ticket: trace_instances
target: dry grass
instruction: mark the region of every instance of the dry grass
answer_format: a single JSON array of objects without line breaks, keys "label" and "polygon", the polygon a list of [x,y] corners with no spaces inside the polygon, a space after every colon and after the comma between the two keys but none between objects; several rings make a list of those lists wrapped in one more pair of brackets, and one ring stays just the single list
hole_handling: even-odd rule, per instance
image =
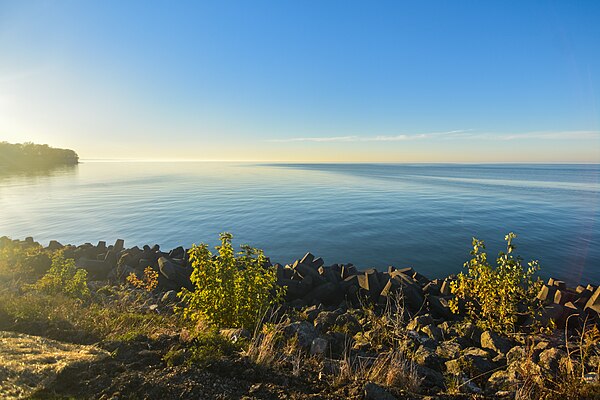
[{"label": "dry grass", "polygon": [[0,332],[0,397],[4,399],[14,399],[25,398],[36,389],[41,387],[52,379],[65,367],[76,362],[93,361],[105,357],[108,353],[94,346],[85,346],[68,344],[44,338],[9,332]]}]

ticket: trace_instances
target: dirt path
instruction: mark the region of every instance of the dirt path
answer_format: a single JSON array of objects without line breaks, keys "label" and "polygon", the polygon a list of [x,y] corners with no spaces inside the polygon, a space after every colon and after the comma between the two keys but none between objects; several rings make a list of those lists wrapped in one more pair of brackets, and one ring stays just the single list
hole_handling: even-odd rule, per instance
[{"label": "dirt path", "polygon": [[62,369],[74,363],[97,360],[108,356],[107,352],[94,346],[86,346],[69,344],[41,337],[11,332],[0,331],[0,399],[18,399],[26,397],[37,389],[52,381]]}]

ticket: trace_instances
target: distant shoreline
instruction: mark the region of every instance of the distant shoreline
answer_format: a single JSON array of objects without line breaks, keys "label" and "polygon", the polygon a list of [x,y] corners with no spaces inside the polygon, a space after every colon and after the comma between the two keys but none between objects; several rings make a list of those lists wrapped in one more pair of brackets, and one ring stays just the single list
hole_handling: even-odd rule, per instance
[{"label": "distant shoreline", "polygon": [[53,148],[45,144],[41,145],[28,142],[20,144],[13,144],[6,142],[0,142],[0,169],[12,172],[28,171],[53,168],[62,166],[79,165],[79,157],[75,151],[70,149]]}]

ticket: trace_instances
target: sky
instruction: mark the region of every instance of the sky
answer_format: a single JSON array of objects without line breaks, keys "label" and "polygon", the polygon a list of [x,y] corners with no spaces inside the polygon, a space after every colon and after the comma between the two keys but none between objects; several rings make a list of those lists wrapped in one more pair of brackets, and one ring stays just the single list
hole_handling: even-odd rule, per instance
[{"label": "sky", "polygon": [[84,159],[277,161],[286,162],[549,162],[600,163],[600,2],[596,1],[223,1],[16,1],[0,0],[0,141],[41,143],[74,149]]}]

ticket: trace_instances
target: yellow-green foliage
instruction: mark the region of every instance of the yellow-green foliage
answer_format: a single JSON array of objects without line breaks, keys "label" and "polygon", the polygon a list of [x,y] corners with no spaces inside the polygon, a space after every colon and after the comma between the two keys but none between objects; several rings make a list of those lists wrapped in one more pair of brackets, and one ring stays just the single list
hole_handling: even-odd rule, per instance
[{"label": "yellow-green foliage", "polygon": [[236,254],[231,243],[232,235],[228,233],[221,233],[221,245],[216,247],[218,254],[213,255],[206,244],[195,245],[189,250],[189,255],[193,268],[191,280],[195,287],[195,291],[182,290],[179,294],[187,305],[181,310],[185,319],[196,325],[200,320],[204,320],[217,327],[253,327],[264,312],[273,305],[281,301],[284,292],[276,283],[276,273],[274,267],[266,267],[266,258],[263,251],[247,246],[242,246],[242,251]]},{"label": "yellow-green foliage", "polygon": [[13,241],[4,237],[0,239],[0,276],[7,278],[26,278],[32,275],[45,273],[51,265],[51,253],[47,251],[40,245],[36,243],[32,243]]},{"label": "yellow-green foliage", "polygon": [[73,259],[65,259],[62,252],[58,251],[52,258],[52,264],[47,273],[34,284],[28,287],[49,294],[56,294],[61,293],[73,298],[82,299],[89,297],[90,293],[87,284],[87,271],[77,268]]},{"label": "yellow-green foliage", "polygon": [[460,273],[457,280],[451,284],[451,291],[456,297],[449,301],[451,309],[454,313],[465,313],[467,317],[475,322],[482,328],[507,333],[514,332],[519,314],[526,314],[533,315],[536,295],[540,287],[540,280],[534,278],[535,272],[540,269],[537,261],[528,262],[528,267],[524,268],[520,257],[515,258],[512,254],[515,248],[512,242],[516,237],[515,233],[510,233],[504,238],[507,242],[507,252],[500,252],[497,261],[497,265],[494,269],[488,262],[483,241],[473,238],[472,259],[466,263],[467,273]]},{"label": "yellow-green foliage", "polygon": [[157,271],[156,271],[150,267],[145,267],[142,279],[138,278],[135,273],[131,273],[126,277],[127,282],[135,287],[146,291],[151,292],[157,287],[158,283],[158,279],[159,275]]}]

